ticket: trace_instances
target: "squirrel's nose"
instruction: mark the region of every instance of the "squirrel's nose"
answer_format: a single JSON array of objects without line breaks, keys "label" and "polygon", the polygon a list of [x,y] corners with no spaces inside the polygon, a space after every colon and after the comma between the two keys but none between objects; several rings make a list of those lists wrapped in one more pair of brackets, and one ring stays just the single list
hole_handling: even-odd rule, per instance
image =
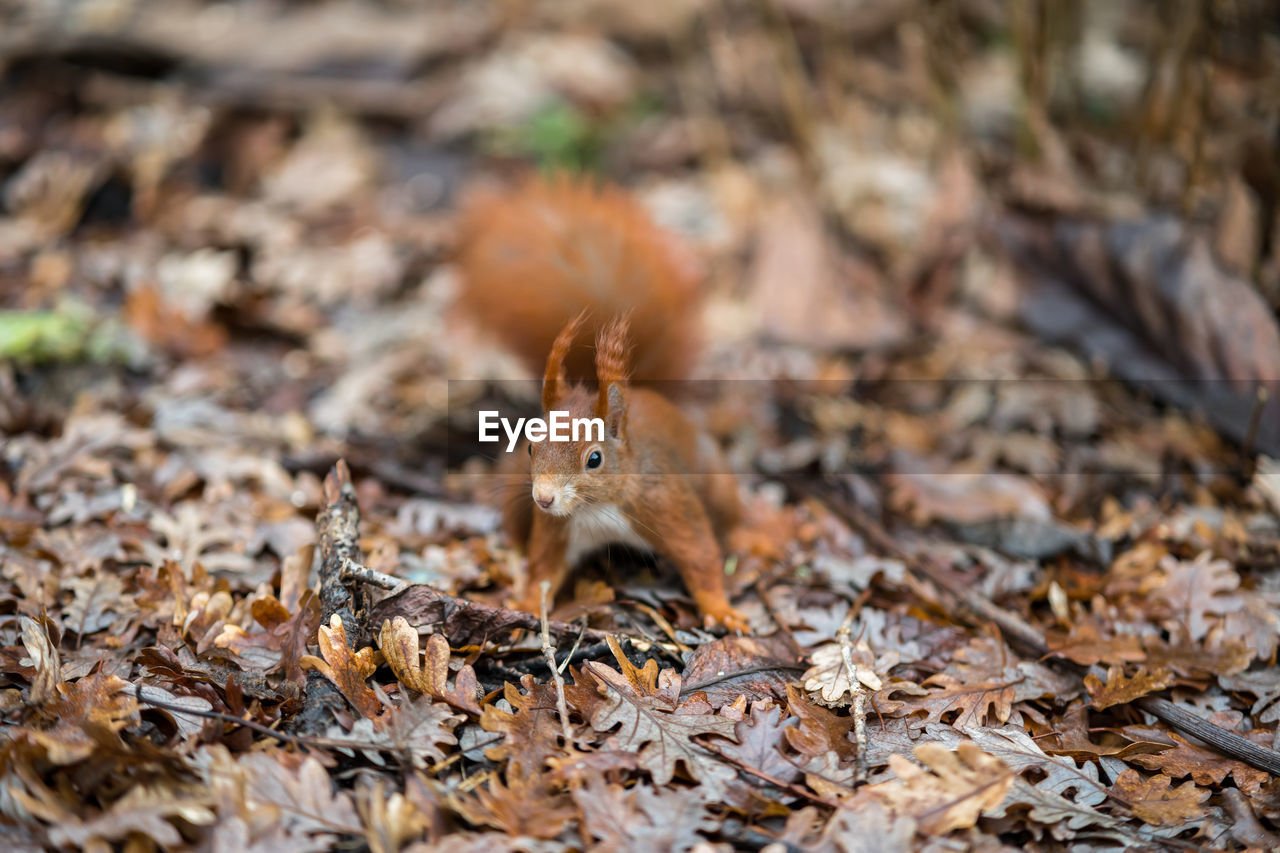
[{"label": "squirrel's nose", "polygon": [[534,491],[533,496],[535,501],[541,508],[546,509],[550,508],[554,503],[556,498],[555,494],[551,492]]}]

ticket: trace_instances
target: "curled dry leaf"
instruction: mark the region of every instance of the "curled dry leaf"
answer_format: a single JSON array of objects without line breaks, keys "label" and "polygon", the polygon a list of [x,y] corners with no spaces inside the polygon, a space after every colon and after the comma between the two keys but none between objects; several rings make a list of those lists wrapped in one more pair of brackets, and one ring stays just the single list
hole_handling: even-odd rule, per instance
[{"label": "curled dry leaf", "polygon": [[562,833],[566,823],[577,816],[575,807],[566,795],[552,792],[546,784],[546,778],[536,774],[526,776],[509,774],[506,784],[495,776],[490,777],[487,787],[479,789],[471,797],[455,796],[450,799],[450,806],[472,824],[488,826],[503,830],[512,837],[528,836],[539,839],[553,839]]},{"label": "curled dry leaf", "polygon": [[430,824],[427,814],[413,800],[397,791],[388,793],[384,781],[380,779],[373,783],[361,786],[356,790],[357,805],[364,827],[364,834],[370,850],[379,853],[401,850],[411,841],[422,836]]},{"label": "curled dry leaf", "polygon": [[[430,625],[454,647],[501,642],[517,629],[540,630],[538,617],[527,612],[507,609],[446,595],[425,584],[414,584],[390,595],[375,604],[370,612],[370,624],[378,624],[397,616],[404,616],[412,625]],[[569,636],[577,636],[578,628],[571,627]],[[552,633],[556,633],[557,623],[552,623]]]},{"label": "curled dry leaf", "polygon": [[366,718],[377,717],[382,707],[376,695],[366,684],[366,680],[376,668],[374,649],[366,647],[354,653],[348,644],[345,629],[339,615],[333,614],[329,627],[320,627],[318,637],[322,659],[309,655],[301,660],[303,668],[314,668],[331,681],[343,694],[357,711]]},{"label": "curled dry leaf", "polygon": [[58,696],[57,686],[60,681],[60,656],[46,629],[41,624],[26,616],[21,616],[20,621],[22,628],[22,641],[31,660],[31,665],[35,671],[30,690],[29,701],[33,704],[40,705]]},{"label": "curled dry leaf", "polygon": [[457,709],[479,716],[482,712],[478,702],[479,688],[474,671],[470,665],[464,665],[458,670],[453,689],[448,686],[450,650],[448,641],[440,634],[432,634],[428,639],[424,666],[419,663],[419,633],[401,616],[389,621],[384,621],[378,639],[379,646],[398,680],[410,689],[447,703]]},{"label": "curled dry leaf", "polygon": [[1013,784],[1015,775],[1002,761],[986,753],[975,743],[968,741],[959,744],[954,751],[936,743],[925,743],[916,748],[915,755],[928,769],[918,766],[899,754],[890,757],[890,768],[898,778],[866,787],[866,794],[880,800],[896,814],[909,816],[915,819],[921,831],[930,835],[942,835],[955,830],[974,826],[979,817],[1000,807]]},{"label": "curled dry leaf", "polygon": [[249,610],[253,618],[266,632],[248,633],[237,625],[224,625],[214,644],[218,647],[231,649],[243,657],[255,650],[279,657],[267,672],[283,672],[286,681],[298,686],[302,678],[301,659],[306,656],[309,639],[315,636],[320,623],[321,611],[319,600],[310,589],[303,591],[296,604],[297,610],[291,615],[282,602],[270,594],[253,599]]},{"label": "curled dry leaf", "polygon": [[1131,677],[1125,676],[1122,667],[1112,666],[1108,670],[1105,684],[1097,675],[1091,673],[1085,676],[1084,683],[1090,697],[1092,707],[1099,711],[1115,705],[1126,704],[1144,696],[1164,689],[1172,683],[1172,673],[1168,668],[1140,669]]}]

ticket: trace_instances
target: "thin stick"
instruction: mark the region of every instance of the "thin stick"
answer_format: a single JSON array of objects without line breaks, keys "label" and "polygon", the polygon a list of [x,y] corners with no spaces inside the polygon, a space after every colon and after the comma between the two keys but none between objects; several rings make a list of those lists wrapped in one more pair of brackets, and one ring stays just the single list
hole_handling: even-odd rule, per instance
[{"label": "thin stick", "polygon": [[[143,685],[135,685],[134,697],[143,704],[171,712],[243,726],[261,734],[308,752],[315,749],[356,749],[392,752],[386,745],[357,739],[298,736],[276,730],[253,721],[222,712],[192,708],[144,696],[141,692]],[[437,772],[464,755],[462,750],[450,758],[428,768],[428,772]],[[502,741],[501,736],[476,744],[474,748],[480,748]]]},{"label": "thin stick", "polygon": [[544,579],[540,585],[541,596],[540,603],[540,613],[542,648],[556,690],[557,700],[557,709],[561,724],[565,747],[569,748],[573,743],[564,688],[564,681],[556,662],[555,650],[550,641],[549,621],[548,616],[550,593],[550,582]]},{"label": "thin stick", "polygon": [[755,768],[720,750],[708,744],[702,743],[700,747],[743,772],[760,779],[778,788],[789,792],[798,797],[814,803],[836,809],[842,808],[842,803],[806,790],[796,785],[784,781]]},{"label": "thin stick", "polygon": [[570,662],[580,647],[586,631],[586,620],[583,616],[582,628],[575,640],[569,652],[562,663],[560,663],[556,671],[561,674],[568,668]]},{"label": "thin stick", "polygon": [[[319,572],[318,596],[322,613],[322,625],[329,625],[332,616],[339,616],[352,648],[360,648],[366,635],[364,621],[355,615],[368,610],[368,591],[361,588],[354,589],[341,579],[341,568],[346,560],[362,560],[359,539],[360,508],[349,468],[343,459],[339,459],[323,481],[324,504],[316,519]],[[308,671],[304,683],[304,703],[302,711],[290,722],[292,731],[315,736],[327,730],[337,711],[347,707],[347,701],[335,685],[317,671]]]},{"label": "thin stick", "polygon": [[197,709],[143,696],[142,685],[135,685],[135,697],[137,701],[149,706],[166,710],[172,713],[188,715],[206,719],[211,719],[243,726],[261,734],[298,747],[305,751],[314,744],[303,738],[272,729],[259,723],[229,714],[209,710]]},{"label": "thin stick", "polygon": [[866,729],[865,691],[858,677],[857,667],[853,660],[852,625],[860,608],[860,602],[864,600],[861,596],[849,609],[845,618],[836,633],[836,637],[839,643],[843,663],[850,681],[850,689],[853,699],[851,712],[857,753],[855,759],[855,785],[865,783],[867,776],[867,759],[868,743]]},{"label": "thin stick", "polygon": [[388,574],[371,569],[347,557],[343,561],[340,570],[341,577],[345,580],[355,580],[384,589],[393,590],[402,585],[407,585],[409,581]]}]

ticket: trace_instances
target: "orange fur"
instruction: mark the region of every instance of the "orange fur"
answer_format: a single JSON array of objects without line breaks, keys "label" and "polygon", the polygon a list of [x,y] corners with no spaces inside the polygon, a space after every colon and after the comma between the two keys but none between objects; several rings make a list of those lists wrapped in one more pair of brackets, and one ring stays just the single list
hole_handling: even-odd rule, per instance
[{"label": "orange fur", "polygon": [[566,381],[564,363],[570,351],[586,313],[585,309],[563,327],[555,339],[546,360],[542,396],[543,410],[552,410],[566,391]]},{"label": "orange fur", "polygon": [[609,398],[611,386],[617,389],[620,398],[624,396],[628,373],[629,354],[628,350],[629,314],[615,319],[601,330],[597,339],[595,361],[598,387],[595,415],[603,418],[608,416],[611,408]]},{"label": "orange fur", "polygon": [[[719,449],[677,406],[650,387],[632,387],[629,382],[685,378],[696,351],[697,296],[694,278],[680,264],[667,238],[623,192],[563,177],[549,181],[531,180],[509,195],[475,198],[463,213],[459,260],[464,279],[463,306],[544,377],[543,410],[567,410],[572,417],[601,416],[609,426],[603,440],[534,443],[529,449],[529,481],[510,480],[503,511],[505,528],[528,553],[528,585],[520,606],[537,612],[542,580],[558,589],[584,548],[620,542],[649,548],[673,562],[706,623],[742,630],[747,623],[726,598],[720,540],[739,527],[740,511],[736,480]],[[582,339],[595,341],[594,363]],[[579,382],[596,382],[594,392]]]},{"label": "orange fur", "polygon": [[558,333],[580,310],[591,309],[564,363],[568,380],[594,379],[589,346],[611,319],[631,312],[628,375],[639,381],[686,379],[698,349],[697,327],[699,288],[691,257],[621,189],[599,185],[584,177],[529,178],[513,191],[480,193],[467,200],[461,213],[457,259],[464,286],[460,299],[465,310],[538,374]]}]

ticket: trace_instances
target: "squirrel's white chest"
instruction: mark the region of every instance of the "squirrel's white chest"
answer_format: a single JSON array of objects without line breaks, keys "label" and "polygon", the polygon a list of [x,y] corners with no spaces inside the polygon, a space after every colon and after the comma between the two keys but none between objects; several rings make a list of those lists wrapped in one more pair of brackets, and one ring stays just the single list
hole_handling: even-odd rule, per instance
[{"label": "squirrel's white chest", "polygon": [[620,544],[647,551],[652,550],[650,545],[638,534],[631,523],[617,506],[612,504],[597,504],[580,508],[568,518],[568,544],[565,561],[571,566],[590,552],[608,545]]}]

